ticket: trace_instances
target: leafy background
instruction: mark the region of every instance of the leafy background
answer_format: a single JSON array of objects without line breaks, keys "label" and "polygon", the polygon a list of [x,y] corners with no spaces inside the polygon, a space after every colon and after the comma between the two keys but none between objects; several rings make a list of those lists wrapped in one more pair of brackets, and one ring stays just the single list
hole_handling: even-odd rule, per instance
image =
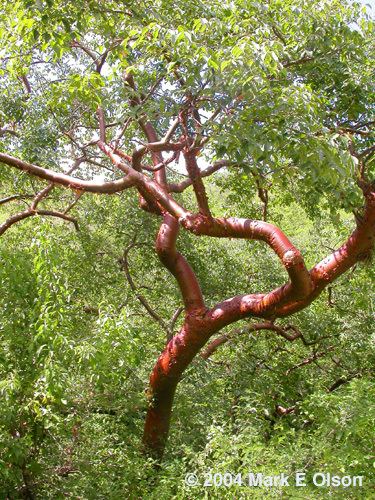
[{"label": "leafy background", "polygon": [[[178,389],[171,434],[162,468],[158,470],[143,455],[140,443],[146,408],[146,395],[149,373],[166,340],[164,331],[145,312],[127,284],[119,259],[135,235],[139,245],[128,256],[133,280],[161,317],[168,321],[181,302],[175,283],[158,261],[152,248],[159,221],[140,211],[133,192],[105,197],[84,195],[72,211],[81,226],[78,232],[61,221],[34,217],[12,227],[0,241],[0,498],[226,498],[228,490],[185,486],[185,473],[195,471],[201,478],[206,471],[261,472],[268,474],[327,471],[340,475],[364,475],[363,489],[316,488],[310,482],[306,488],[248,490],[233,486],[228,493],[235,498],[372,498],[375,454],[372,441],[374,426],[374,265],[369,259],[341,278],[310,307],[280,324],[294,323],[314,345],[308,346],[266,333],[242,335],[222,346],[207,362],[198,357],[187,370]],[[137,118],[139,111],[127,105],[131,92],[122,82],[123,70],[132,71],[140,90],[146,94],[161,73],[166,82],[143,108],[163,131],[182,102],[185,90],[175,85],[175,66],[183,74],[187,88],[208,98],[201,110],[208,116],[218,104],[228,106],[241,93],[235,113],[228,113],[225,121],[207,127],[213,140],[202,162],[224,157],[239,164],[206,183],[214,215],[261,218],[262,207],[257,195],[258,184],[270,188],[269,221],[279,225],[303,253],[309,267],[339,245],[355,226],[351,212],[362,204],[354,176],[357,161],[348,151],[348,137],[334,132],[338,123],[369,119],[373,110],[373,22],[358,3],[339,1],[273,1],[268,4],[239,0],[228,6],[222,2],[142,2],[136,7],[129,2],[15,1],[1,4],[0,126],[13,124],[20,135],[0,134],[0,150],[60,171],[79,150],[62,131],[69,130],[81,145],[92,138],[98,102],[105,108],[107,122]],[[240,292],[269,290],[286,279],[278,261],[262,243],[203,239],[181,233],[178,245],[198,274],[208,305]],[[19,192],[35,192],[41,184],[23,174],[0,167],[1,196]],[[97,75],[87,55],[72,50],[71,41],[79,39],[101,52],[119,37],[124,40],[110,52],[104,73]],[[76,176],[111,179],[117,175],[95,150],[90,157],[106,168],[82,165]],[[74,193],[55,188],[45,206],[63,207],[74,201]],[[25,206],[23,200],[0,206],[2,220]],[[142,138],[132,122],[123,138],[126,145]],[[314,56],[315,61],[286,70],[281,63]],[[353,139],[359,149],[371,146],[371,135]],[[19,78],[27,75],[34,91],[27,96]],[[276,20],[288,41],[285,45],[273,31]],[[282,417],[275,412],[276,404],[296,410]],[[181,195],[186,207],[195,207],[189,191]],[[374,161],[368,165],[370,175],[374,175]],[[171,180],[182,178],[178,172],[171,175]],[[315,353],[316,359],[300,366]],[[119,6],[130,15],[115,12]]]}]

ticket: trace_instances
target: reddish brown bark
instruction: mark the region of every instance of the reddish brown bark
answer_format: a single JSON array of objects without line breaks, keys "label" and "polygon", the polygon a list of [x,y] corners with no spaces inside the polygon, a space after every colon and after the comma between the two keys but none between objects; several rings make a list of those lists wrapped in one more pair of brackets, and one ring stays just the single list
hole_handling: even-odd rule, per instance
[{"label": "reddish brown bark", "polygon": [[118,192],[133,186],[134,184],[130,178],[123,178],[115,181],[103,182],[88,181],[73,177],[69,175],[55,172],[49,169],[43,168],[39,166],[31,164],[15,157],[0,152],[0,162],[26,172],[36,177],[76,190],[81,190],[89,192],[105,194],[110,194]]},{"label": "reddish brown bark", "polygon": [[160,459],[163,454],[169,430],[172,406],[175,390],[183,372],[203,346],[212,333],[209,322],[203,320],[203,315],[192,313],[179,333],[173,337],[157,361],[150,378],[149,407],[145,424],[143,441],[146,449],[155,459]]},{"label": "reddish brown bark", "polygon": [[188,150],[189,151],[184,152],[185,164],[191,180],[199,208],[199,212],[203,215],[210,218],[211,214],[209,206],[206,191],[202,179],[201,179],[199,167],[198,168],[196,157],[196,152]]}]

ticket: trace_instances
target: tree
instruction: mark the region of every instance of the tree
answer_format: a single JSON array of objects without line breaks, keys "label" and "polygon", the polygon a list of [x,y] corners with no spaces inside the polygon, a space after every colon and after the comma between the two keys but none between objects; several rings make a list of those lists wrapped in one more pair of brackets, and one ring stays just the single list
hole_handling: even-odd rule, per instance
[{"label": "tree", "polygon": [[[146,450],[158,459],[162,457],[168,434],[175,390],[184,371],[210,339],[223,328],[245,318],[258,318],[248,326],[250,330],[269,329],[291,341],[304,337],[293,326],[288,329],[274,323],[309,306],[332,282],[359,262],[370,258],[375,238],[375,195],[371,108],[371,22],[359,5],[342,1],[270,2],[265,5],[246,1],[203,3],[144,2],[136,8],[126,2],[25,2],[3,2],[2,11],[1,178],[5,192],[1,204],[30,199],[27,209],[9,215],[0,227],[1,235],[19,221],[34,216],[53,216],[78,225],[77,219],[68,214],[86,194],[114,194],[133,189],[139,193],[139,206],[153,218],[161,219],[154,250],[178,283],[185,317],[178,333],[154,312],[144,296],[137,295],[144,308],[167,330],[167,344],[155,364],[150,378],[149,403],[143,439]],[[177,247],[180,228],[197,237],[234,238],[264,241],[277,256],[288,275],[288,282],[271,290],[226,297],[214,305],[207,305],[197,275]],[[267,221],[273,196],[281,197],[285,205],[295,199],[316,219],[326,209],[337,223],[344,211],[354,212],[355,228],[342,245],[308,270],[302,254],[278,226]],[[203,179],[214,175],[236,198],[257,195],[262,205],[261,214],[251,219],[215,214],[211,207]],[[61,198],[59,187],[74,191],[76,197],[63,210],[55,209]],[[186,208],[179,194],[192,187],[196,206]],[[202,356],[206,357],[226,339],[220,336],[205,347]],[[121,261],[131,287],[135,290],[127,260],[129,246]],[[183,159],[187,174],[184,180],[171,167]],[[49,183],[34,194],[35,178]]]}]

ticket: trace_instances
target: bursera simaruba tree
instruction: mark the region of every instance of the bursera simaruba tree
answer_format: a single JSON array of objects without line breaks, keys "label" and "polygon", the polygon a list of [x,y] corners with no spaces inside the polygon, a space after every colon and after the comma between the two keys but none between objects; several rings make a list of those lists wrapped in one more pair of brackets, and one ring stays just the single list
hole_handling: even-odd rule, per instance
[{"label": "bursera simaruba tree", "polygon": [[[242,319],[256,318],[249,331],[269,330],[290,340],[304,337],[298,330],[274,324],[276,319],[287,317],[307,307],[327,286],[354,265],[369,256],[375,241],[375,186],[368,169],[374,150],[368,139],[373,122],[364,110],[367,65],[363,71],[359,61],[366,60],[366,44],[352,26],[352,6],[344,8],[345,2],[306,2],[310,17],[282,2],[267,2],[268,14],[257,3],[229,2],[191,3],[156,2],[155,12],[148,6],[120,10],[116,2],[88,2],[55,2],[45,10],[17,3],[19,19],[28,19],[19,33],[10,29],[9,54],[4,63],[9,73],[9,88],[18,84],[25,95],[13,98],[28,110],[18,120],[1,123],[0,138],[8,138],[0,155],[1,170],[12,167],[49,183],[35,195],[8,195],[0,201],[2,205],[18,197],[31,200],[26,209],[9,217],[0,227],[0,235],[21,220],[37,215],[57,217],[78,224],[68,213],[83,193],[112,194],[129,189],[138,190],[140,207],[161,222],[154,246],[161,262],[177,280],[184,305],[185,317],[180,331],[170,338],[154,367],[150,377],[149,402],[143,440],[146,451],[158,459],[162,457],[168,435],[175,389],[184,371],[198,353],[205,359],[229,337],[222,336],[208,342],[217,331]],[[332,205],[346,196],[338,187],[349,171],[342,166],[345,162],[353,167],[351,179],[363,198],[363,211],[355,217],[356,228],[342,245],[308,271],[302,255],[281,229],[267,222],[268,178],[278,182],[277,189],[282,190],[280,178],[272,177],[277,168],[305,184],[305,192],[335,193]],[[198,237],[235,238],[264,241],[278,257],[289,278],[284,285],[263,293],[225,297],[213,307],[207,305],[196,274],[178,248],[178,234],[181,229]],[[248,173],[263,204],[263,220],[213,216],[203,179],[218,172],[239,172],[251,162]],[[74,156],[70,171],[62,173],[27,162],[18,151],[23,132],[33,129],[33,114],[39,107],[60,133],[55,142],[60,145],[60,160],[66,161],[69,146]],[[76,200],[63,211],[38,208],[57,186],[76,191]],[[73,173],[82,165],[103,167],[97,157],[112,163],[112,181],[83,180]],[[183,157],[188,177],[180,182],[167,177],[170,163]],[[192,187],[197,207],[194,212],[185,209],[176,195]],[[206,149],[216,160],[209,166],[198,165],[202,154]],[[343,145],[347,149],[337,168],[332,157]],[[312,166],[319,156],[331,164],[315,172]],[[160,109],[149,104],[161,87]],[[4,12],[13,20],[15,6],[6,3]],[[305,156],[316,148],[320,151],[307,165]],[[18,58],[26,67],[6,66],[8,62]],[[70,20],[73,14],[81,23],[78,30]],[[137,66],[136,77],[125,66]],[[346,87],[359,93],[345,96]],[[134,149],[129,145],[132,140],[142,144]],[[114,108],[123,106],[130,117]],[[48,70],[54,63],[56,75]],[[113,78],[105,80],[104,70]]]}]

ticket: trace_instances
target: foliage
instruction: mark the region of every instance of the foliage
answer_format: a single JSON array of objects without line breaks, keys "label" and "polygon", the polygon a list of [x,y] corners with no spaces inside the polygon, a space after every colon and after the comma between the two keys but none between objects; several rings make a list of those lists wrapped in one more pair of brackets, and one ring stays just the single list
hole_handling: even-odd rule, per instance
[{"label": "foliage", "polygon": [[[208,362],[198,359],[187,372],[179,389],[171,439],[163,471],[157,474],[142,455],[139,443],[146,407],[144,395],[150,366],[162,347],[165,333],[145,313],[129,289],[117,260],[133,235],[123,223],[122,217],[129,217],[115,198],[98,199],[95,205],[90,198],[90,225],[79,233],[67,232],[61,224],[33,219],[9,231],[1,256],[1,334],[2,356],[1,457],[0,482],[3,486],[2,496],[18,497],[25,482],[41,498],[54,498],[63,494],[88,498],[150,497],[187,498],[208,495],[221,499],[225,493],[222,488],[209,489],[189,488],[184,484],[185,474],[194,471],[202,478],[207,472],[260,470],[264,473],[292,473],[296,470],[343,472],[366,476],[365,488],[370,488],[373,460],[369,437],[373,427],[371,407],[374,403],[369,375],[374,362],[373,337],[373,292],[362,297],[357,290],[372,288],[373,268],[365,267],[335,285],[333,292],[334,307],[327,312],[327,295],[293,320],[310,341],[328,335],[316,346],[305,346],[300,342],[290,343],[269,333],[247,334],[222,347]],[[273,283],[276,275],[282,278],[277,261],[258,244],[215,244],[201,239],[198,249],[187,241],[183,244],[188,257],[198,265],[207,294],[215,301],[218,295],[247,287],[262,288]],[[170,317],[179,300],[177,291],[152,253],[139,248],[133,250],[131,265],[138,284],[154,283],[145,292],[154,305],[161,293],[168,294],[168,307],[158,312]],[[303,230],[295,233],[295,240],[312,259],[338,238],[328,226],[317,247],[309,238],[315,224],[306,217]],[[320,351],[332,345],[334,351],[316,362],[285,373],[316,350]],[[302,211],[292,210],[276,215],[292,232]],[[150,239],[148,229],[142,225],[144,215],[133,212],[140,242]],[[265,490],[229,489],[231,494],[244,498],[266,495]],[[295,413],[281,417],[273,415],[275,404],[298,407]],[[353,381],[330,393],[326,390],[340,379],[354,377]],[[309,486],[304,494],[324,497],[327,491]],[[269,269],[268,273],[254,274],[254,265],[261,262]],[[368,489],[349,490],[345,494],[362,497]],[[99,223],[103,209],[111,215],[104,227]],[[230,269],[231,281],[222,279],[222,269]],[[87,208],[84,203],[78,210],[84,214]],[[29,237],[30,229],[34,234],[32,246]],[[99,309],[90,313],[87,306]],[[279,493],[270,490],[271,498]]]},{"label": "foliage", "polygon": [[[166,331],[148,315],[136,294],[140,293],[167,324],[181,304],[179,290],[152,250],[160,220],[138,209],[138,197],[131,191],[104,197],[55,188],[43,202],[46,209],[70,207],[79,224],[79,232],[60,220],[34,216],[11,227],[0,243],[0,498],[227,498],[277,498],[285,493],[293,498],[371,498],[374,458],[369,439],[373,433],[375,397],[371,370],[374,364],[374,269],[370,256],[329,287],[310,307],[279,323],[298,327],[308,344],[289,341],[268,331],[235,335],[206,361],[198,356],[186,371],[178,388],[171,437],[161,471],[142,452],[140,440],[147,407],[145,394],[151,368],[166,343]],[[265,203],[257,197],[260,189],[269,190],[269,220],[283,229],[301,251],[309,268],[340,244],[353,228],[351,210],[360,218],[361,192],[357,184],[359,155],[371,147],[373,98],[373,23],[359,3],[340,0],[199,2],[148,2],[18,0],[0,5],[0,149],[10,154],[57,171],[65,170],[75,157],[86,157],[74,174],[87,179],[114,179],[119,176],[108,159],[89,143],[98,135],[97,106],[104,107],[109,141],[115,138],[126,122],[120,142],[129,152],[143,140],[136,121],[146,114],[162,136],[190,92],[202,119],[200,140],[210,137],[201,164],[223,158],[235,164],[205,183],[214,215],[261,218]],[[263,245],[255,241],[201,238],[184,231],[177,243],[197,274],[209,306],[235,294],[269,290],[286,281],[278,259]],[[305,489],[188,488],[183,478],[192,471],[202,478],[208,472],[308,473],[309,483]],[[42,185],[29,175],[0,166],[0,195],[36,193]],[[315,488],[310,475],[318,471],[365,476],[363,489]],[[24,209],[24,198],[0,206],[1,219]],[[143,106],[131,104],[135,90],[124,81],[124,73],[133,74]],[[124,272],[123,251],[131,245],[128,264],[137,291],[132,290]],[[175,198],[194,211],[195,200],[188,190]],[[181,181],[183,167],[176,163],[169,173],[169,181]],[[374,179],[374,163],[370,158],[366,166],[369,179]],[[96,62],[82,47],[88,46],[98,58]],[[181,315],[173,326],[176,333],[183,321]],[[277,405],[292,411],[280,416]],[[210,119],[218,108],[223,117]]]}]

